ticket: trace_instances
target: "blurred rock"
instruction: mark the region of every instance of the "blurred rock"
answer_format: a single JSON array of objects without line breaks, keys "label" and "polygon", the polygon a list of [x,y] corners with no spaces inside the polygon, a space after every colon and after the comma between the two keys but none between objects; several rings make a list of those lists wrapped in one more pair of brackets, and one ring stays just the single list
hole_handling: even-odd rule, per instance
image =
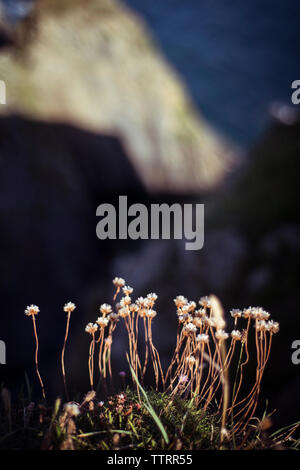
[{"label": "blurred rock", "polygon": [[0,108],[1,115],[20,114],[31,119],[53,122],[64,122],[90,131],[119,135],[131,161],[147,188],[153,191],[180,193],[207,191],[223,181],[236,160],[236,153],[215,134],[195,111],[187,93],[173,71],[160,55],[140,18],[116,0],[39,0],[32,14],[17,26],[15,32],[15,46],[0,54],[0,75],[7,83],[7,106]]}]

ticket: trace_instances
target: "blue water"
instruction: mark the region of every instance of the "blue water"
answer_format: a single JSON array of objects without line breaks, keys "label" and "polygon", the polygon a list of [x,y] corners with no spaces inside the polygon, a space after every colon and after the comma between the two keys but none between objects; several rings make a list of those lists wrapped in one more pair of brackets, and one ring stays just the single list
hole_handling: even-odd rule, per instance
[{"label": "blue water", "polygon": [[[268,119],[268,105],[275,100],[291,104],[291,82],[296,79],[300,79],[300,0],[124,0],[145,20],[162,52],[184,81],[196,105],[213,126],[233,140],[246,145],[254,140],[263,129]],[[23,14],[28,0],[1,0],[8,6],[11,16]]]}]

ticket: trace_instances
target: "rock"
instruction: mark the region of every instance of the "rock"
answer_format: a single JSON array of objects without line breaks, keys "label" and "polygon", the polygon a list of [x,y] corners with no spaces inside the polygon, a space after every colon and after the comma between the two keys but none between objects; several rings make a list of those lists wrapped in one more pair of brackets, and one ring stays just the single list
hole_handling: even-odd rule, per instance
[{"label": "rock", "polygon": [[7,84],[7,106],[0,108],[1,115],[19,114],[31,119],[49,122],[64,122],[92,132],[119,136],[133,165],[147,188],[153,191],[179,193],[203,192],[214,187],[224,179],[229,171],[237,161],[232,147],[225,143],[212,131],[204,120],[194,109],[187,92],[174,72],[159,53],[140,18],[116,0],[91,0],[87,2],[80,0],[40,0],[30,17],[20,22],[15,31],[15,46],[2,52],[0,56],[0,76]]}]

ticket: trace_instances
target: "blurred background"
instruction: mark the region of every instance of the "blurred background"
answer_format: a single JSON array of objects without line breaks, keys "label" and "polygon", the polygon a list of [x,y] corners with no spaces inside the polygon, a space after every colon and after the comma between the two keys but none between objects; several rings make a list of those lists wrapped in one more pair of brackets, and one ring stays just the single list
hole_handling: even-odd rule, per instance
[{"label": "blurred background", "polygon": [[[292,342],[299,338],[299,285],[300,229],[299,219],[300,129],[299,107],[291,102],[291,83],[299,78],[299,2],[258,0],[247,3],[215,0],[164,0],[158,3],[149,0],[40,0],[34,1],[2,0],[0,4],[0,79],[6,83],[6,105],[0,105],[0,276],[1,310],[0,338],[7,343],[7,365],[0,365],[0,380],[17,395],[25,381],[26,371],[38,397],[39,392],[34,370],[32,324],[23,313],[29,303],[39,304],[40,369],[50,396],[62,393],[59,359],[65,328],[64,302],[76,302],[66,355],[67,375],[73,392],[85,392],[88,386],[87,360],[89,339],[84,331],[86,323],[97,319],[99,304],[113,300],[112,278],[122,275],[137,297],[155,291],[158,295],[157,307],[159,314],[154,323],[154,338],[165,365],[172,352],[176,335],[176,318],[173,298],[180,293],[195,301],[213,292],[220,297],[226,310],[262,304],[281,325],[280,335],[276,336],[263,384],[263,399],[269,401],[268,410],[278,409],[273,420],[282,425],[299,420],[300,367],[291,363]],[[96,238],[96,207],[103,202],[117,203],[119,195],[128,195],[129,202],[182,202],[205,203],[205,247],[199,252],[185,252],[184,241],[143,240],[101,241]],[[126,368],[124,358],[127,345],[125,332],[118,326],[113,347],[114,371]]]}]

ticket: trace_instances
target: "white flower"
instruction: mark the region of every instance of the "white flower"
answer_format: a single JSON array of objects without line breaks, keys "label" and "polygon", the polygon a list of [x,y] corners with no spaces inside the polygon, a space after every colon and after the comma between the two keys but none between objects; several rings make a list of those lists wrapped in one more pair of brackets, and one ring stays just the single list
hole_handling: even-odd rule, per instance
[{"label": "white flower", "polygon": [[228,333],[227,333],[223,330],[222,329],[218,329],[215,333],[215,336],[217,340],[221,341],[225,340],[229,337]]},{"label": "white flower", "polygon": [[129,286],[124,286],[122,290],[123,290],[123,292],[126,296],[130,296],[128,295],[132,294],[133,290],[133,288]]},{"label": "white flower", "polygon": [[137,312],[139,309],[138,305],[135,303],[134,303],[129,306],[131,307],[129,307],[131,312]]},{"label": "white flower", "polygon": [[206,334],[198,334],[196,338],[197,342],[202,343],[204,344],[209,342],[209,336]]},{"label": "white flower", "polygon": [[109,318],[105,317],[98,317],[96,321],[96,322],[99,326],[103,328],[107,326],[109,321]]},{"label": "white flower", "polygon": [[126,296],[124,297],[120,300],[120,304],[122,308],[123,307],[127,305],[130,305],[131,301],[131,297],[130,296]]},{"label": "white flower", "polygon": [[100,306],[100,311],[103,315],[107,315],[111,313],[112,312],[112,308],[110,304],[105,303]]},{"label": "white flower", "polygon": [[63,311],[70,313],[68,312],[73,312],[75,310],[76,306],[74,303],[70,302],[69,302],[65,304],[63,309],[65,310]]},{"label": "white flower", "polygon": [[156,293],[149,293],[147,296],[147,297],[151,302],[155,302],[156,301],[158,297]]},{"label": "white flower", "polygon": [[157,312],[151,309],[149,309],[146,313],[146,315],[147,317],[152,319],[153,318],[157,315]]},{"label": "white flower", "polygon": [[195,325],[192,323],[187,323],[183,328],[183,329],[184,334],[189,334],[196,333],[197,329]]},{"label": "white flower", "polygon": [[186,305],[188,301],[187,300],[184,296],[181,295],[177,296],[174,300],[174,302],[177,308],[181,308],[182,306]]},{"label": "white flower", "polygon": [[113,281],[112,281],[114,285],[118,288],[122,288],[121,287],[125,286],[125,280],[123,278],[119,277],[115,277]]},{"label": "white flower", "polygon": [[27,306],[27,308],[25,310],[25,315],[28,316],[33,316],[38,314],[40,310],[39,311],[39,307],[33,304],[29,305],[31,306]]},{"label": "white flower", "polygon": [[85,329],[86,332],[93,335],[98,329],[98,325],[96,324],[94,324],[90,322],[91,323],[88,323]]},{"label": "white flower", "polygon": [[234,330],[231,332],[231,336],[233,340],[237,341],[242,339],[242,333],[238,330]]},{"label": "white flower", "polygon": [[150,302],[149,299],[143,297],[139,297],[136,301],[136,303],[139,307],[144,308],[150,307],[149,306]]},{"label": "white flower", "polygon": [[275,334],[279,332],[279,323],[277,322],[273,322],[275,321],[271,320],[267,322],[267,326],[269,331],[271,332],[269,333]]},{"label": "white flower", "polygon": [[241,318],[243,313],[242,310],[238,309],[232,309],[230,312],[231,316],[236,319],[237,318]]},{"label": "white flower", "polygon": [[123,307],[119,309],[118,312],[119,316],[123,318],[128,317],[129,315],[129,309],[127,307]]},{"label": "white flower", "polygon": [[194,356],[190,355],[192,356],[187,357],[187,359],[186,359],[189,364],[189,365],[193,365],[194,364],[196,360]]},{"label": "white flower", "polygon": [[203,296],[205,297],[201,297],[199,301],[199,304],[204,307],[210,308],[211,306],[211,302],[208,296]]},{"label": "white flower", "polygon": [[252,307],[247,307],[249,308],[245,308],[243,311],[243,318],[247,319],[251,317],[252,315]]}]

